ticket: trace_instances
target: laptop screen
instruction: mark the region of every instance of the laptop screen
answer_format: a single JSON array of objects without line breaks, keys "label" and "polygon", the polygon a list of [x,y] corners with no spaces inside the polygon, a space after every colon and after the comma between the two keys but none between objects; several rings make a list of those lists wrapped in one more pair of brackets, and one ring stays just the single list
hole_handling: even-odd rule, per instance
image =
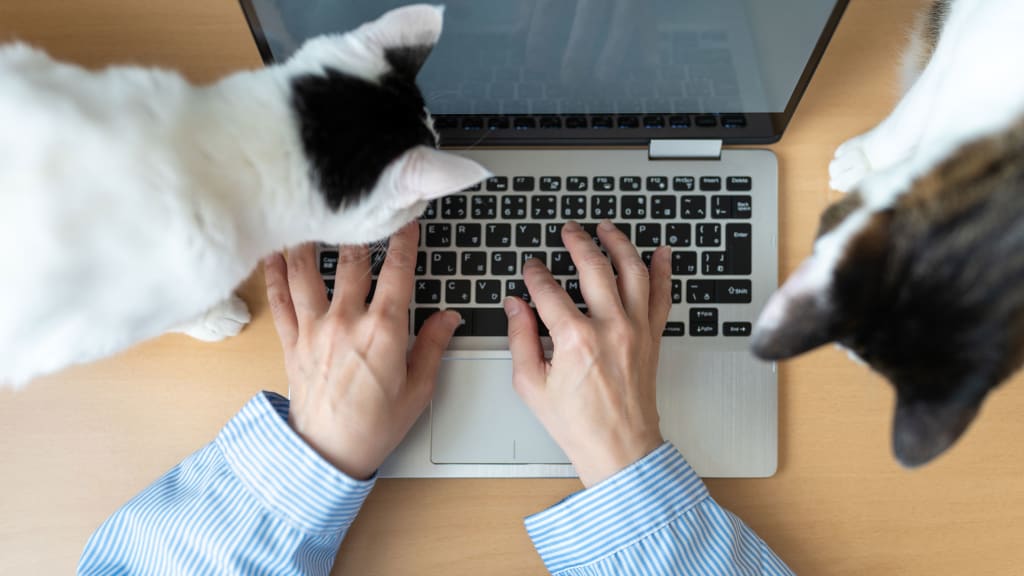
[{"label": "laptop screen", "polygon": [[[417,78],[446,144],[574,143],[641,144],[652,138],[718,138],[731,142],[767,142],[779,138],[847,2],[843,0],[447,0],[443,37]],[[406,2],[395,0],[241,0],[265,61],[284,61],[309,37],[348,30]]]}]

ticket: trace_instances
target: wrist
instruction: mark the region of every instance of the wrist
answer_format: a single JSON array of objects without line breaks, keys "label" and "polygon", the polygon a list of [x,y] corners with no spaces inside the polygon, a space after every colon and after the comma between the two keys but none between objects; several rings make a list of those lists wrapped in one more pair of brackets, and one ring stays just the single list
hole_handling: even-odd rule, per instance
[{"label": "wrist", "polygon": [[642,459],[661,446],[665,442],[659,431],[621,444],[605,443],[597,447],[591,452],[582,454],[577,457],[570,456],[577,473],[585,488],[590,488],[613,476]]},{"label": "wrist", "polygon": [[352,451],[344,449],[334,438],[328,442],[322,442],[318,439],[322,437],[314,431],[303,426],[290,417],[289,425],[302,440],[336,469],[350,478],[362,481],[370,479],[380,465],[369,462],[366,458],[352,455]]}]

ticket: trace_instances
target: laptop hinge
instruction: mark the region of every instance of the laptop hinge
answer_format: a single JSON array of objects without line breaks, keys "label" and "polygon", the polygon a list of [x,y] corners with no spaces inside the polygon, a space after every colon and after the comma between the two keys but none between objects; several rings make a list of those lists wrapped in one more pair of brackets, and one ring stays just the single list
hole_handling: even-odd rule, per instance
[{"label": "laptop hinge", "polygon": [[720,159],[723,144],[721,140],[698,140],[665,139],[661,140],[651,140],[649,144],[649,159],[656,160],[701,159]]}]

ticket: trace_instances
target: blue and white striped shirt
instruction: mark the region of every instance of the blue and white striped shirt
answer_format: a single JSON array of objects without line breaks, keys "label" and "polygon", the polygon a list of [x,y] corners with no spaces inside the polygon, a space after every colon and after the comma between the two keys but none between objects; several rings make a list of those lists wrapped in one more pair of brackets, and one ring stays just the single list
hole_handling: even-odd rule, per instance
[{"label": "blue and white striped shirt", "polygon": [[[287,424],[288,400],[271,392],[258,394],[229,422],[214,441],[179,464],[106,520],[88,541],[80,561],[79,574],[328,574],[344,535],[374,485],[374,479],[359,482],[338,471],[301,440]],[[573,495],[552,508],[526,519],[526,528],[548,569],[558,575],[693,574],[792,574],[789,570],[746,525],[712,501],[701,481],[674,447],[666,443],[638,462],[595,487]]]}]

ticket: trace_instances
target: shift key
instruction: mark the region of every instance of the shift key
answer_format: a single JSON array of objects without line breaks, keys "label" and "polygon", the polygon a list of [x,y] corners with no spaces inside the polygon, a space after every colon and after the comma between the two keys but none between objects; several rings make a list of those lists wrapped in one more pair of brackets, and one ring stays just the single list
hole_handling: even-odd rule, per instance
[{"label": "shift key", "polygon": [[729,274],[751,274],[751,259],[752,245],[750,224],[726,224],[725,247],[728,255],[729,269]]}]

